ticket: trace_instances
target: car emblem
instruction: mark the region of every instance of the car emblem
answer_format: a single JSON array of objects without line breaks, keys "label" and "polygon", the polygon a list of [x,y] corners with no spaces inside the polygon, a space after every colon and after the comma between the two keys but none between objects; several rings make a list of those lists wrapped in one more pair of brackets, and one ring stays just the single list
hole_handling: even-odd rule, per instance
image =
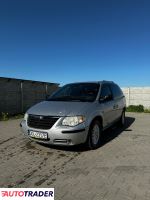
[{"label": "car emblem", "polygon": [[43,118],[43,116],[40,116],[40,120],[44,119]]}]

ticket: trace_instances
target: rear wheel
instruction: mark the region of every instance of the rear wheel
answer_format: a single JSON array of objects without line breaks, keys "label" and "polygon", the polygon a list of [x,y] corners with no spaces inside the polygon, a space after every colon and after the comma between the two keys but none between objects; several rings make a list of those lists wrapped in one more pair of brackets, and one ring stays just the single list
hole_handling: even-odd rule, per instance
[{"label": "rear wheel", "polygon": [[89,148],[91,149],[95,149],[99,147],[101,143],[102,135],[102,127],[101,123],[97,120],[94,120],[90,127],[88,137],[87,143]]},{"label": "rear wheel", "polygon": [[125,111],[123,111],[121,117],[119,121],[119,126],[122,127],[125,125]]}]

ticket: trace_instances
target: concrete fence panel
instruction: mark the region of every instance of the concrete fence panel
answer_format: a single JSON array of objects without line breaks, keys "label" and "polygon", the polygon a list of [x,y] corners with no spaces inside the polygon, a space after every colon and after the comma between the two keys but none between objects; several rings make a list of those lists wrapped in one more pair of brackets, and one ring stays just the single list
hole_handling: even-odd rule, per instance
[{"label": "concrete fence panel", "polygon": [[126,100],[127,106],[132,105],[140,105],[140,104],[144,106],[146,108],[150,109],[150,87],[129,87],[127,88],[122,88],[122,90],[126,98]]},{"label": "concrete fence panel", "polygon": [[0,78],[0,115],[3,111],[4,113],[15,114],[25,112],[28,108],[37,103],[44,100],[45,99],[47,95],[51,95],[52,93],[53,92],[57,90],[59,84],[44,82],[33,81],[27,80],[16,79],[4,78]]}]

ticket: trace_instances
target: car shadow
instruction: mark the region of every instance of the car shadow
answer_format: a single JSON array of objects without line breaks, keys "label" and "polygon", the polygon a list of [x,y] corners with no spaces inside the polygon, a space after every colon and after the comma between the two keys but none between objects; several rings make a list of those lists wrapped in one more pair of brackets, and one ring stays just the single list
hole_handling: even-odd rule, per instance
[{"label": "car shadow", "polygon": [[[128,128],[134,123],[135,119],[136,118],[130,117],[126,117],[125,122],[125,123],[124,127],[118,127],[118,125],[116,124],[111,127],[105,131],[103,133],[102,142],[100,147],[104,146],[105,145],[113,140],[121,134],[126,131],[131,131],[133,130]],[[83,145],[69,146],[57,146],[41,144],[41,145],[46,147],[49,148],[55,149],[58,150],[74,152],[78,152],[81,153],[79,152],[89,151],[89,150],[86,146],[82,144]]]},{"label": "car shadow", "polygon": [[124,127],[119,127],[118,124],[116,124],[110,128],[105,131],[104,130],[102,145],[100,146],[103,146],[108,143],[115,139],[117,137],[121,134],[123,134],[123,133],[128,131],[132,131],[132,129],[130,129],[130,126],[134,123],[135,119],[136,118],[130,117],[126,117],[125,122],[125,123]]}]

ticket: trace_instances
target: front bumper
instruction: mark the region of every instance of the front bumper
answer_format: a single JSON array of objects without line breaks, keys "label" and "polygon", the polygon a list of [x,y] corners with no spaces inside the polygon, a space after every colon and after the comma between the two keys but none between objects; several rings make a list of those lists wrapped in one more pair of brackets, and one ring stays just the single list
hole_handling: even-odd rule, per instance
[{"label": "front bumper", "polygon": [[[66,127],[58,126],[54,125],[51,129],[47,130],[38,129],[32,128],[28,126],[26,120],[23,120],[20,124],[21,129],[24,135],[34,141],[46,144],[56,145],[71,146],[83,143],[87,142],[86,141],[86,140],[88,133],[88,127],[84,127],[86,126],[83,124],[81,124],[75,127]],[[36,139],[29,136],[29,132],[30,130],[35,131],[42,132],[46,132],[48,135],[48,140],[46,140]]]}]

